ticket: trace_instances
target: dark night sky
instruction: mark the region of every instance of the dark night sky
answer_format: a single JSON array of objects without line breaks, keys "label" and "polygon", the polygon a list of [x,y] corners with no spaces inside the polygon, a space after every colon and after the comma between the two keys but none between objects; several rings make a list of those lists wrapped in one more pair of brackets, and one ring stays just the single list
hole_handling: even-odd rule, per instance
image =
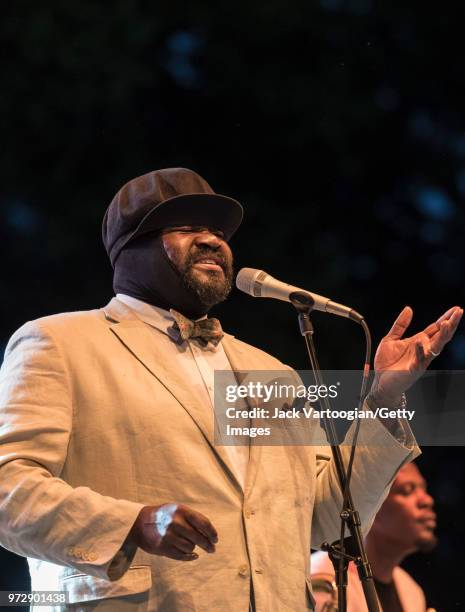
[{"label": "dark night sky", "polygon": [[[115,191],[130,178],[157,168],[185,165],[204,175],[216,191],[238,198],[246,208],[245,225],[232,242],[237,264],[265,269],[275,276],[346,303],[365,314],[377,343],[405,303],[415,308],[414,331],[419,330],[453,304],[464,304],[463,239],[465,224],[465,55],[462,2],[449,2],[446,10],[413,0],[393,4],[371,0],[271,0],[267,2],[202,2],[158,4],[129,0],[106,4],[80,0],[33,2],[19,0],[2,7],[2,92],[0,99],[2,158],[0,249],[2,265],[1,288],[0,347],[24,321],[55,312],[92,308],[105,304],[111,295],[111,269],[100,241],[100,220]],[[440,546],[428,557],[409,560],[409,566],[438,610],[463,610],[463,529],[464,451],[459,448],[426,448],[420,464],[439,506]],[[291,309],[282,303],[254,301],[235,292],[229,301],[216,309],[226,329],[298,368],[306,368],[306,357]],[[344,321],[314,315],[322,367],[361,368],[364,346],[360,330]],[[437,369],[465,369],[465,334],[463,324],[452,344],[436,362]],[[2,556],[1,589],[20,585],[22,579],[8,552]]]}]

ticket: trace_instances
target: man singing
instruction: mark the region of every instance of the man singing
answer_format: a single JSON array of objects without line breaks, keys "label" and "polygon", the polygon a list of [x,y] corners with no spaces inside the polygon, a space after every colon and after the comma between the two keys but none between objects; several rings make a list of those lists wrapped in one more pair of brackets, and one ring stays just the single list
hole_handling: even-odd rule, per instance
[{"label": "man singing", "polygon": [[[56,315],[25,324],[10,339],[0,377],[0,541],[5,547],[28,558],[33,590],[63,590],[73,610],[149,610],[167,612],[292,612],[314,608],[308,577],[310,548],[338,538],[341,495],[334,466],[328,451],[309,446],[219,446],[214,444],[213,387],[214,370],[290,370],[273,357],[223,332],[218,320],[205,317],[213,306],[227,298],[233,280],[232,255],[228,241],[241,224],[242,208],[234,199],[216,194],[201,177],[188,169],[157,170],[128,182],[108,207],[103,224],[103,240],[113,267],[115,297],[103,309]],[[370,403],[382,406],[399,406],[403,394],[453,336],[463,311],[455,306],[419,334],[403,339],[413,313],[406,307],[379,346],[375,362],[378,372]],[[352,478],[352,493],[364,525],[371,522],[396,471],[418,452],[407,424],[401,421],[388,428],[376,420],[363,423]],[[342,448],[347,461],[349,447]]]}]

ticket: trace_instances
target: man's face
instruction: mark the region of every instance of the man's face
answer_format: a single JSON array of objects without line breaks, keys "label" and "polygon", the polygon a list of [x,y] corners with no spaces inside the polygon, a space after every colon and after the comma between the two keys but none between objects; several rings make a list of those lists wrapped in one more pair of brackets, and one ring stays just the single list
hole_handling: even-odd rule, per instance
[{"label": "man's face", "polygon": [[162,233],[163,246],[168,257],[180,273],[185,286],[196,294],[201,301],[209,308],[225,299],[231,291],[233,278],[233,259],[231,250],[224,238],[222,232],[212,228],[193,226],[165,228]]},{"label": "man's face", "polygon": [[427,491],[425,481],[415,464],[410,463],[400,470],[392,486],[389,494],[377,515],[371,530],[381,539],[396,543],[406,554],[419,550],[426,552],[433,549],[437,541],[434,532],[436,525],[436,515],[433,509],[434,501]]}]

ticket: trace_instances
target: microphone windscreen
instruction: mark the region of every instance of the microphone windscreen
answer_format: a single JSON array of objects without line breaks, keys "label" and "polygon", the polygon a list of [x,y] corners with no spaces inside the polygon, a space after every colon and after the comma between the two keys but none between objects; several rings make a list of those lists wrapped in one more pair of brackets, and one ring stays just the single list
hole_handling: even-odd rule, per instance
[{"label": "microphone windscreen", "polygon": [[236,287],[240,290],[246,293],[255,297],[260,297],[260,282],[258,283],[256,282],[262,280],[267,274],[261,270],[250,268],[242,268],[238,273],[236,277]]}]

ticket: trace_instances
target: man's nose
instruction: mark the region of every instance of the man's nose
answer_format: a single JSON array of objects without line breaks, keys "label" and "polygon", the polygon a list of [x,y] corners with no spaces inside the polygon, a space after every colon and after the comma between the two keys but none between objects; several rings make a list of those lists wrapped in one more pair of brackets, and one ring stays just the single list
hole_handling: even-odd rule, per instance
[{"label": "man's nose", "polygon": [[222,243],[221,238],[217,235],[208,230],[203,230],[205,231],[200,231],[196,234],[195,239],[195,243],[197,246],[202,245],[206,245],[210,247],[216,249],[220,247]]}]

